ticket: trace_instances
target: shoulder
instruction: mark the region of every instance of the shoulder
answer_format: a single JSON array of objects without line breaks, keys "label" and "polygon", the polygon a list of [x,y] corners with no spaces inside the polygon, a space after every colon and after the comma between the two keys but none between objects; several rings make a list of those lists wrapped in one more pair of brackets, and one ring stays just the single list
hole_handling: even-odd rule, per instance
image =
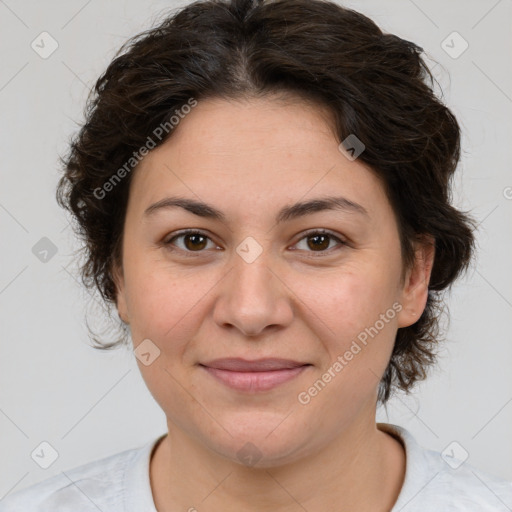
[{"label": "shoulder", "polygon": [[137,492],[133,486],[149,485],[149,454],[157,441],[153,440],[140,447],[131,449],[64,471],[59,474],[26,488],[8,495],[0,501],[0,512],[62,512],[72,510],[79,510],[85,512],[102,510],[104,512],[124,512],[125,508],[124,503],[128,497],[126,493],[128,485],[131,493]]},{"label": "shoulder", "polygon": [[406,453],[406,475],[401,491],[393,511],[412,512],[424,512],[436,509],[457,512],[510,512],[512,508],[512,482],[479,470],[457,457],[456,449],[442,453],[422,447],[405,428],[380,422],[379,429],[389,433],[400,439],[404,445]]}]

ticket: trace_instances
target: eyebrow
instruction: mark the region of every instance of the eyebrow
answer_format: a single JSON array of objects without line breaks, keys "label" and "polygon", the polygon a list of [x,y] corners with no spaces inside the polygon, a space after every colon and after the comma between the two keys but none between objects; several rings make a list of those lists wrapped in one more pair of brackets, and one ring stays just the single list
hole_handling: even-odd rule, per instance
[{"label": "eyebrow", "polygon": [[[278,213],[275,220],[278,224],[321,211],[334,210],[350,213],[357,213],[370,218],[368,211],[361,205],[343,197],[326,197],[318,198],[303,202],[298,202],[290,206],[283,207]],[[166,197],[149,206],[144,212],[144,217],[148,217],[159,211],[171,208],[180,207],[198,216],[211,219],[225,222],[226,218],[223,212],[209,204],[189,198],[179,197]]]}]

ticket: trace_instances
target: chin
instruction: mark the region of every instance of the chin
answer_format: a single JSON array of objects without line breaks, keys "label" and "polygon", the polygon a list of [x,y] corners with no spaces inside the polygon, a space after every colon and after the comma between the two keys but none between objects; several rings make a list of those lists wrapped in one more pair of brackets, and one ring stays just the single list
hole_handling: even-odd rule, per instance
[{"label": "chin", "polygon": [[261,418],[261,412],[252,414],[252,422],[249,414],[240,422],[235,421],[223,423],[230,435],[222,429],[221,438],[216,438],[216,444],[212,437],[203,437],[203,441],[214,451],[220,455],[232,461],[249,468],[269,468],[289,464],[315,450],[313,446],[308,446],[308,441],[305,432],[299,432],[300,426],[284,420],[282,415],[268,415],[267,421]]}]

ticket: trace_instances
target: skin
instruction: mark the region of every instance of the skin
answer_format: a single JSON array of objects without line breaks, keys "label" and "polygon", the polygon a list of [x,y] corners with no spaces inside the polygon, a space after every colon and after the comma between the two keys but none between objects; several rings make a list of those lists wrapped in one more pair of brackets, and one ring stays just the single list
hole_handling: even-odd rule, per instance
[{"label": "skin", "polygon": [[[157,445],[150,462],[151,486],[157,510],[246,511],[343,511],[390,511],[398,496],[405,474],[405,452],[400,442],[377,428],[375,418],[378,383],[388,364],[397,330],[417,322],[425,306],[434,252],[431,244],[417,244],[415,265],[403,272],[396,218],[379,179],[364,163],[347,159],[340,151],[327,112],[302,100],[269,97],[242,101],[212,99],[201,101],[179,124],[170,138],[144,158],[133,175],[124,227],[122,268],[116,269],[117,305],[120,317],[129,324],[135,348],[147,338],[159,348],[161,354],[148,366],[138,362],[144,381],[167,417],[168,435]],[[312,364],[296,378],[268,391],[250,394],[229,389],[197,365],[219,357],[280,357]],[[356,356],[306,406],[298,402],[298,394],[312,386],[361,333],[397,302],[403,307]],[[328,209],[278,224],[274,220],[279,209],[297,202],[331,195],[342,196],[365,207],[369,215]],[[226,221],[199,217],[179,207],[164,209],[144,217],[144,209],[170,194],[205,201],[225,213]],[[248,237],[255,239],[263,252],[249,264],[235,250]],[[305,230],[324,228],[347,244],[330,237],[319,250]],[[166,245],[178,230],[199,228],[208,238],[199,242],[183,236]],[[247,463],[236,454],[249,441],[261,456],[256,464]]]}]

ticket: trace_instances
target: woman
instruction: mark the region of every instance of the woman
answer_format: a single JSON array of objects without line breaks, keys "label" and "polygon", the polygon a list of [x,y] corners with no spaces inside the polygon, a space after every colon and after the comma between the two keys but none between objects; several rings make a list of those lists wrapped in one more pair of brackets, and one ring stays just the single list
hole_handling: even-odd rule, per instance
[{"label": "woman", "polygon": [[86,121],[72,145],[58,191],[58,202],[74,214],[89,257],[82,270],[85,284],[97,287],[106,301],[116,307],[125,332],[118,345],[130,337],[144,381],[167,417],[168,432],[143,446],[76,468],[0,501],[0,510],[205,511],[370,511],[431,510],[500,511],[512,508],[512,484],[463,464],[448,464],[438,453],[422,448],[404,427],[375,422],[376,405],[385,403],[397,388],[408,392],[434,362],[441,295],[470,264],[474,243],[471,219],[448,203],[450,182],[459,158],[460,129],[454,116],[435,96],[418,46],[382,31],[367,17],[329,2],[315,0],[195,2],[127,44],[97,82]]}]

